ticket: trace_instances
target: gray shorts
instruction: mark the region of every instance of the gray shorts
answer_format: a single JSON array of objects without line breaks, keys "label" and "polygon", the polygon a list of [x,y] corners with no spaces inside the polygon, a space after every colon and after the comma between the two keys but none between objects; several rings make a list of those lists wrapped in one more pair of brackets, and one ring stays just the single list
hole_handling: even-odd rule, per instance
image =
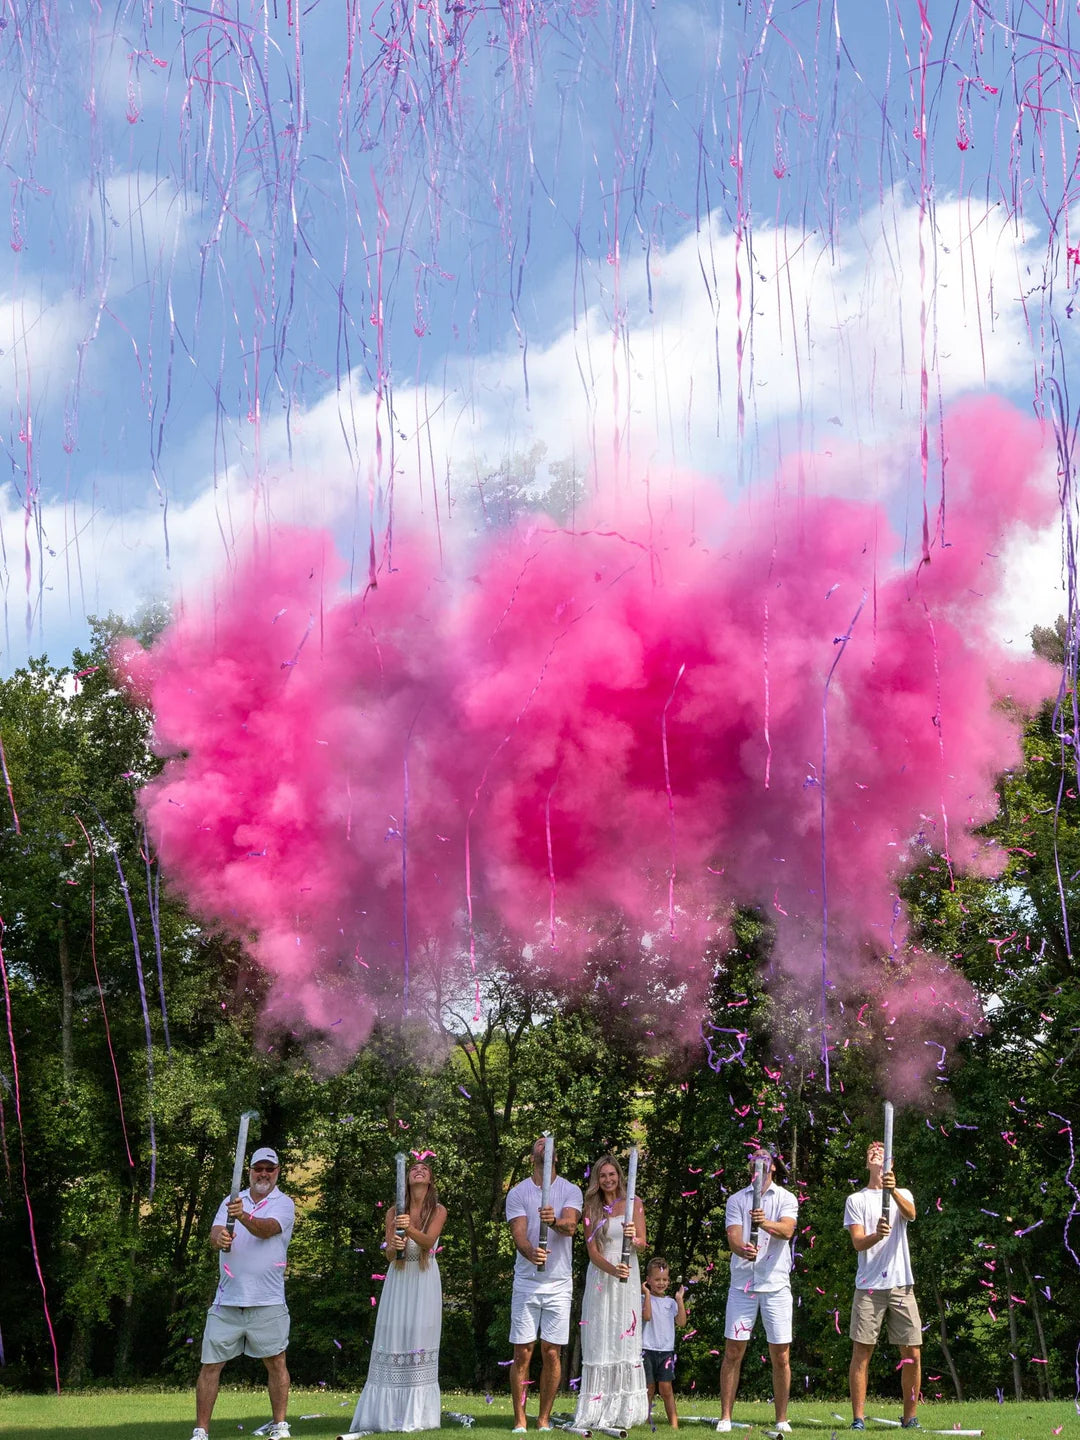
[{"label": "gray shorts", "polygon": [[203,1336],[201,1359],[204,1364],[220,1364],[237,1357],[242,1353],[254,1358],[269,1358],[286,1351],[290,1330],[290,1317],[286,1304],[258,1306],[214,1306],[209,1309]]}]

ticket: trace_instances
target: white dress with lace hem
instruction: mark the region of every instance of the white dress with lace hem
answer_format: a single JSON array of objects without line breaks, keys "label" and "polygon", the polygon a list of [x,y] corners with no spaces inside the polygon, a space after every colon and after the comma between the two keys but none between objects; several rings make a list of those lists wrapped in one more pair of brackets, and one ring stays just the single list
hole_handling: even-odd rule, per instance
[{"label": "white dress with lace hem", "polygon": [[425,1267],[420,1267],[420,1249],[411,1239],[407,1241],[404,1266],[399,1267],[390,1260],[378,1307],[368,1377],[352,1418],[351,1431],[400,1432],[440,1428],[441,1398],[438,1380],[438,1367],[442,1314],[441,1282],[437,1262],[432,1254]]}]

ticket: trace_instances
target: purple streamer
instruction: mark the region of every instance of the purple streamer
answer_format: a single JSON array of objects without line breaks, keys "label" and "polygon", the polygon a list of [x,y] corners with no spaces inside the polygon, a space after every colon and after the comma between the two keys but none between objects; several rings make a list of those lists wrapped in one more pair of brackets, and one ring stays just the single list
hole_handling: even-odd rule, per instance
[{"label": "purple streamer", "polygon": [[[1072,1222],[1080,1212],[1080,1191],[1072,1177],[1076,1162],[1074,1138],[1071,1122],[1056,1112],[1047,1112],[1051,1117],[1060,1120],[1068,1137],[1070,1160],[1065,1177],[1066,1187],[1072,1191],[1074,1199],[1065,1223],[1063,1239],[1065,1247],[1076,1265],[1080,1268],[1080,1258],[1070,1244],[1069,1233]],[[1077,1384],[1073,1402],[1080,1415],[1080,1341],[1078,1343],[1074,1358],[1074,1377]]]},{"label": "purple streamer", "polygon": [[96,953],[96,924],[97,908],[96,885],[96,855],[89,833],[78,814],[73,815],[86,841],[90,862],[91,884],[91,910],[90,951],[99,1001],[101,1007],[105,1034],[116,1090],[122,1130],[129,1167],[134,1170],[135,1164],[131,1151],[124,1110],[122,1090],[99,970]]},{"label": "purple streamer", "polygon": [[148,905],[154,938],[160,1003],[166,1052],[171,1057],[171,1045],[166,1005],[162,950],[159,919],[160,913],[160,866],[152,878],[149,839],[145,824],[143,828],[143,853],[146,869]]},{"label": "purple streamer", "polygon": [[410,963],[408,924],[408,849],[407,845],[409,792],[409,781],[407,755],[403,759],[403,805],[401,835],[402,855],[402,926],[404,961],[404,1014],[408,1017],[409,1011]]},{"label": "purple streamer", "polygon": [[[0,1149],[2,1149],[8,1186],[10,1187],[12,1180],[10,1159],[7,1145],[6,1126],[6,1119],[2,1094],[0,1094]],[[13,1092],[4,1072],[0,1069],[0,1084],[9,1095]]]},{"label": "purple streamer", "polygon": [[148,1198],[152,1200],[156,1184],[156,1163],[157,1157],[153,1105],[154,1071],[153,1063],[152,1036],[146,987],[136,922],[128,884],[119,855],[119,849],[101,814],[95,807],[95,812],[108,840],[118,873],[121,888],[125,901],[131,933],[146,1040],[148,1065],[148,1097],[151,1168]]},{"label": "purple streamer", "polygon": [[60,1393],[59,1359],[57,1342],[49,1310],[47,1292],[39,1251],[28,1177],[21,1105],[21,1092],[14,1033],[13,1014],[7,968],[3,953],[2,938],[5,927],[0,916],[0,978],[3,988],[8,1038],[13,1068],[14,1096],[16,1116],[19,1134],[23,1191],[27,1212],[31,1249],[36,1273],[41,1291],[44,1313],[52,1349],[56,1391]]},{"label": "purple streamer", "polygon": [[738,1046],[728,1055],[717,1055],[709,1038],[705,1031],[707,1027],[702,1026],[701,1033],[702,1039],[706,1048],[707,1062],[714,1072],[719,1072],[721,1066],[737,1061],[744,1064],[746,1043],[749,1037],[749,1032],[733,1027],[720,1027],[709,1023],[707,1028],[714,1033],[734,1035]]},{"label": "purple streamer", "polygon": [[3,744],[2,735],[0,735],[0,768],[6,788],[12,813],[15,832],[21,835],[21,826],[15,803],[12,783],[7,764],[6,755]]}]

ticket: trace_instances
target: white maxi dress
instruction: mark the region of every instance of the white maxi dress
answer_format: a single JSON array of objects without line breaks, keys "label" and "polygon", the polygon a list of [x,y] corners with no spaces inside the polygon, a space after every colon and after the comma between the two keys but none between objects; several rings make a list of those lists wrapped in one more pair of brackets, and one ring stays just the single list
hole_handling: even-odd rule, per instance
[{"label": "white maxi dress", "polygon": [[421,1268],[419,1247],[410,1238],[406,1245],[404,1266],[399,1267],[390,1260],[377,1311],[373,1344],[367,1380],[359,1398],[351,1423],[351,1431],[400,1432],[440,1428],[441,1408],[438,1367],[442,1314],[441,1279],[433,1253]]},{"label": "white maxi dress", "polygon": [[[637,1255],[632,1249],[629,1280],[625,1283],[590,1264],[587,1271],[582,1309],[582,1367],[574,1427],[627,1429],[647,1422],[648,1402],[642,1355],[641,1285]],[[623,1237],[623,1216],[610,1217],[600,1233],[599,1245],[604,1258],[611,1264],[620,1263]]]}]

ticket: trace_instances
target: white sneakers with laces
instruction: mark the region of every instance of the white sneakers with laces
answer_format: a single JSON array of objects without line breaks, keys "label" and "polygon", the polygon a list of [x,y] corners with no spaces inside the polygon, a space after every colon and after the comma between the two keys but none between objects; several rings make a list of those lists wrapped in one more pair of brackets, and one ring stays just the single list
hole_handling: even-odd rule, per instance
[{"label": "white sneakers with laces", "polygon": [[[270,1440],[291,1440],[291,1432],[287,1421],[273,1423],[266,1433]],[[200,1427],[195,1427],[190,1440],[209,1440],[208,1432]]]},{"label": "white sneakers with laces", "polygon": [[730,1419],[725,1419],[721,1418],[716,1425],[716,1431],[722,1433],[727,1433],[731,1431],[732,1427]]}]

